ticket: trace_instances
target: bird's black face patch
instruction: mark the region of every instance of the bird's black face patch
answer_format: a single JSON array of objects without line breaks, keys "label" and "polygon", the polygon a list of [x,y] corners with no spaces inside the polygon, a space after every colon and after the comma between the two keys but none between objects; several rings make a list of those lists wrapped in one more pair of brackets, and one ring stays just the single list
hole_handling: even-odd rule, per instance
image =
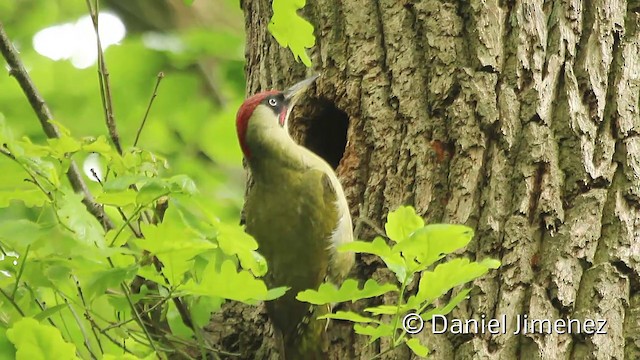
[{"label": "bird's black face patch", "polygon": [[286,112],[287,102],[283,93],[279,93],[265,97],[262,103],[270,108],[278,118],[281,126],[284,126],[284,117],[286,116]]},{"label": "bird's black face patch", "polygon": [[279,93],[265,97],[262,102],[264,104],[271,108],[275,115],[279,115],[284,107],[286,106],[284,94],[282,93]]}]

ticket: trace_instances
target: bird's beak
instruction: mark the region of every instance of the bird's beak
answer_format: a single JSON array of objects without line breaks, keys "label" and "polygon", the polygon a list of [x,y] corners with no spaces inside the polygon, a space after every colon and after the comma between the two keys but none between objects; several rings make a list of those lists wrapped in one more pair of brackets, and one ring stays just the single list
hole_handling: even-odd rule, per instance
[{"label": "bird's beak", "polygon": [[291,109],[295,104],[304,92],[319,76],[319,74],[315,75],[297,83],[284,91],[285,100],[289,104],[288,108]]}]

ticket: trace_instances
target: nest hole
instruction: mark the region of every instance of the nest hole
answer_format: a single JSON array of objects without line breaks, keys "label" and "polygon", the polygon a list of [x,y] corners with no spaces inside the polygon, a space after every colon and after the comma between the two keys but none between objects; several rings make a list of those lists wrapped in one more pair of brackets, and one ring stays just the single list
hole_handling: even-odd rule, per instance
[{"label": "nest hole", "polygon": [[331,165],[333,169],[337,168],[344,154],[347,142],[347,132],[349,125],[349,118],[347,113],[338,108],[330,101],[326,99],[311,99],[306,108],[311,112],[303,119],[303,145],[321,157]]}]

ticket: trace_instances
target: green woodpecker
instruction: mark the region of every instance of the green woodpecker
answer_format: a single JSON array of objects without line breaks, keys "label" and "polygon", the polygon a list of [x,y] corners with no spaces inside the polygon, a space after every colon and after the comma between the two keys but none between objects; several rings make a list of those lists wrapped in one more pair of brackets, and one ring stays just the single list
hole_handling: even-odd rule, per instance
[{"label": "green woodpecker", "polygon": [[355,256],[351,253],[337,252],[335,247],[353,240],[352,223],[348,206],[342,187],[331,166],[321,158],[295,142],[288,133],[288,118],[294,105],[304,91],[318,76],[314,76],[299,83],[284,91],[265,91],[249,97],[238,110],[236,121],[238,139],[253,178],[253,185],[248,191],[245,204],[246,231],[257,240],[261,254],[265,255],[269,268],[265,281],[269,287],[287,286],[291,288],[284,296],[266,304],[269,318],[282,335],[285,360],[312,359],[324,359],[323,348],[324,328],[326,323],[315,319],[322,310],[296,300],[297,292],[307,289],[316,289],[326,279],[336,282],[343,281],[353,264]]}]

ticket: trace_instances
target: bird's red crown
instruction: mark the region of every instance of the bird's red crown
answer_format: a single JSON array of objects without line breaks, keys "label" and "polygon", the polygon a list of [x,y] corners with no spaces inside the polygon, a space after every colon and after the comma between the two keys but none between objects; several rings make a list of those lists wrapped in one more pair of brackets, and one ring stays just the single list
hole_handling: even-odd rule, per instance
[{"label": "bird's red crown", "polygon": [[280,91],[274,90],[269,90],[258,93],[246,99],[240,107],[237,113],[236,120],[236,127],[238,139],[242,150],[246,158],[250,158],[250,150],[246,141],[246,134],[249,120],[255,109],[267,96],[276,94]]}]

